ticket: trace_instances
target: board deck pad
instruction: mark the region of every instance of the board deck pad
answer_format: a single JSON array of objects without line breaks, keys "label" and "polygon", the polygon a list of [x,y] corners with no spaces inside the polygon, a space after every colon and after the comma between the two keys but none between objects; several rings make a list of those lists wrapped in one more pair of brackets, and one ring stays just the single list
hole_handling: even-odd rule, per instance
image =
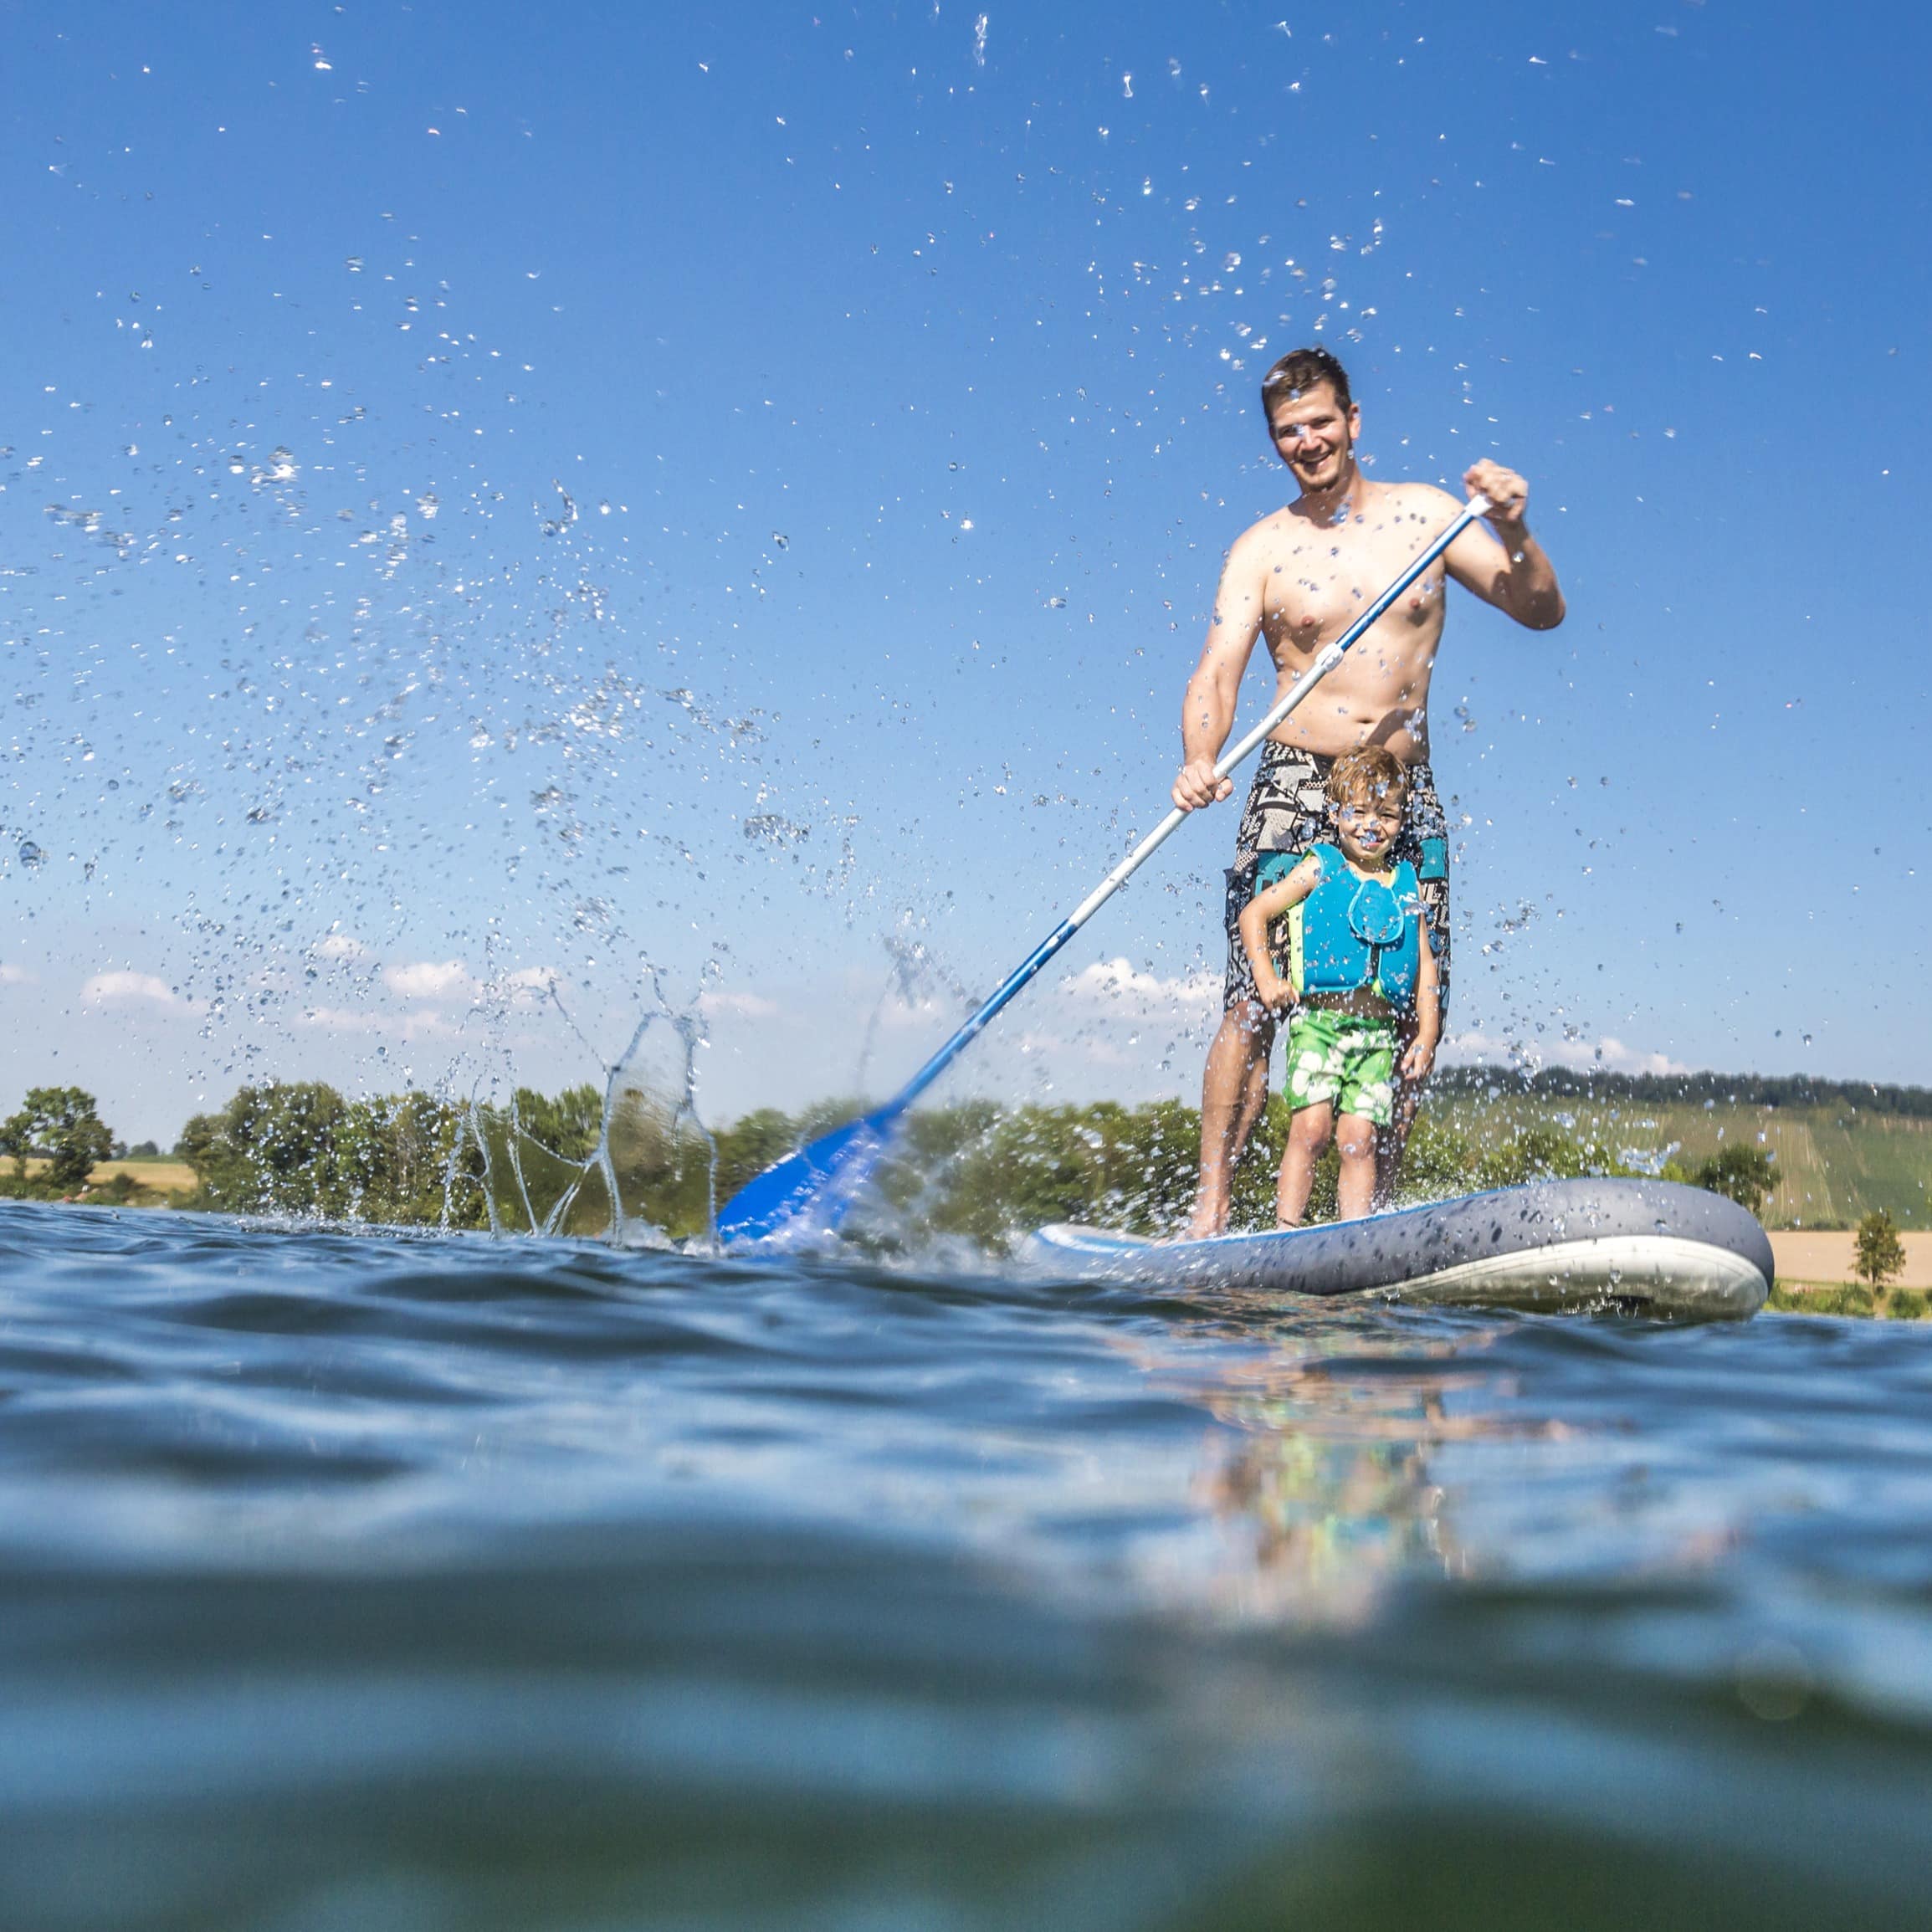
[{"label": "board deck pad", "polygon": [[1349,1222],[1290,1230],[1163,1242],[1069,1223],[1042,1227],[1027,1243],[1023,1257],[1034,1268],[1068,1277],[1191,1291],[1261,1292],[1290,1296],[1376,1295],[1409,1302],[1555,1310],[1623,1308],[1679,1318],[1740,1319],[1755,1313],[1769,1294],[1774,1267],[1769,1240],[1753,1215],[1724,1197],[1659,1180],[1587,1179],[1545,1181]]}]

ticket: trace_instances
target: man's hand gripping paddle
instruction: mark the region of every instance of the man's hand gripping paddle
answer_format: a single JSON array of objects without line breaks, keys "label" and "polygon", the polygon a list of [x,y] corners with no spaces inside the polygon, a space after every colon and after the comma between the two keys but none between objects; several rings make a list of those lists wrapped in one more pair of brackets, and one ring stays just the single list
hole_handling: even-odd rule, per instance
[{"label": "man's hand gripping paddle", "polygon": [[[822,1136],[763,1172],[736,1193],[717,1215],[717,1235],[730,1246],[836,1230],[856,1193],[884,1152],[896,1124],[920,1096],[1191,813],[1176,807],[1026,959],[894,1098],[878,1109]],[[1216,776],[1226,776],[1245,761],[1467,526],[1488,512],[1489,501],[1478,494],[1429,542],[1341,636],[1322,650],[1309,668],[1258,725],[1217,762]]]}]

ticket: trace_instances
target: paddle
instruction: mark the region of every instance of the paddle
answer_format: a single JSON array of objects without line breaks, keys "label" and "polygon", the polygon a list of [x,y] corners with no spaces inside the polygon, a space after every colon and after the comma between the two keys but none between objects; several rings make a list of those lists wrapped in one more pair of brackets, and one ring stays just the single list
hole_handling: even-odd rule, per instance
[{"label": "paddle", "polygon": [[[790,1232],[835,1229],[886,1146],[894,1126],[920,1096],[1191,813],[1177,806],[1003,982],[897,1094],[879,1108],[820,1137],[756,1176],[729,1201],[716,1218],[719,1238],[727,1244],[763,1240]],[[1467,526],[1489,510],[1489,502],[1478,494],[1427,544],[1341,636],[1322,650],[1309,668],[1255,727],[1217,762],[1217,776],[1227,776],[1250,756]]]}]

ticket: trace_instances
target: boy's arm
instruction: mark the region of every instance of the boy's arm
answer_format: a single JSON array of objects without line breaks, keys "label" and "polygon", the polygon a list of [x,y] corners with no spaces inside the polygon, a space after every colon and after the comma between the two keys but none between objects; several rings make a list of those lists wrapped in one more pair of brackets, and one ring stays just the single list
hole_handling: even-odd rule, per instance
[{"label": "boy's arm", "polygon": [[1304,899],[1321,881],[1320,859],[1312,857],[1304,858],[1292,871],[1251,899],[1238,917],[1239,931],[1262,1002],[1274,1011],[1292,1002],[1299,992],[1280,977],[1266,942],[1268,925]]},{"label": "boy's arm", "polygon": [[1441,1027],[1439,980],[1426,917],[1418,919],[1420,951],[1417,1002],[1417,1022],[1416,1034],[1402,1058],[1401,1070],[1404,1079],[1417,1083],[1427,1078],[1432,1067]]}]

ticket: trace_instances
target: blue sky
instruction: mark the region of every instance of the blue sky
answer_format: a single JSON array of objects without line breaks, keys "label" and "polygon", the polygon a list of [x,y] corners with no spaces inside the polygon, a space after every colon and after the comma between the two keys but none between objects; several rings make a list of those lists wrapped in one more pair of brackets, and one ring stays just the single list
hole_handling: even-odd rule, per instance
[{"label": "blue sky", "polygon": [[[714,1114],[898,1080],[1155,817],[1175,764],[1176,716],[1226,541],[1286,495],[1253,397],[1274,353],[1320,338],[1351,366],[1376,475],[1450,479],[1483,453],[1523,469],[1571,615],[1548,636],[1457,602],[1432,703],[1437,772],[1462,827],[1453,1033],[1463,1051],[1932,1081],[1915,968],[1929,948],[1917,535],[1927,502],[1925,24],[1914,12],[1736,4],[1482,10],[986,6],[533,9],[486,3],[10,10],[0,484],[0,618],[13,701],[0,744],[0,978],[11,1085],[80,1079],[123,1133],[165,1136],[246,1078],[325,1076],[351,1089],[593,1078],[661,996],[706,1022],[700,1090]],[[1034,1094],[1191,1092],[1213,1001],[1230,810],[1186,829],[961,1068],[961,1084]]]}]

